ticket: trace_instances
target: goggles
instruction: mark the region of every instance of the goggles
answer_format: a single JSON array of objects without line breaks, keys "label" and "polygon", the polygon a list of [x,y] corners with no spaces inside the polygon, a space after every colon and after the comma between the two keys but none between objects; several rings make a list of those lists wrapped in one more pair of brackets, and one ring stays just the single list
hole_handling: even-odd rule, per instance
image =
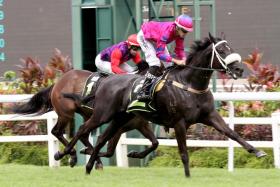
[{"label": "goggles", "polygon": [[188,31],[182,28],[179,29],[185,34],[189,32]]},{"label": "goggles", "polygon": [[133,45],[129,48],[135,51],[142,49],[138,46],[133,46]]}]

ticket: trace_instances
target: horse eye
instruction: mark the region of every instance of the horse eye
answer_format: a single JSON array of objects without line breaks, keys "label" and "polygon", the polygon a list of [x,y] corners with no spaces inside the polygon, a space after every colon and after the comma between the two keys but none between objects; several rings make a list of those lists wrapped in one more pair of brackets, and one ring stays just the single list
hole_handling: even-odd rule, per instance
[{"label": "horse eye", "polygon": [[220,54],[226,54],[227,52],[231,52],[231,48],[229,46],[225,45],[223,46],[221,46],[217,49]]},{"label": "horse eye", "polygon": [[225,54],[225,50],[226,51],[224,47],[220,47],[216,50],[221,54]]},{"label": "horse eye", "polygon": [[224,46],[230,51],[231,51],[231,49],[228,45]]}]

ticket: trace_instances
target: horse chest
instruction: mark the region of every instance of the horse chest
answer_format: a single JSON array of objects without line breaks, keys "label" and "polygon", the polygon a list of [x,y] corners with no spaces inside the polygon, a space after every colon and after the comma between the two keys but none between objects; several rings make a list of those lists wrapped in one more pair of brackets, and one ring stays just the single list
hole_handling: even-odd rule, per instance
[{"label": "horse chest", "polygon": [[205,109],[205,103],[204,98],[199,97],[201,96],[193,95],[189,94],[189,95],[186,94],[184,98],[184,100],[185,102],[180,103],[178,109],[183,112],[185,119],[187,119],[189,121],[194,122],[198,120],[202,113],[204,113]]}]

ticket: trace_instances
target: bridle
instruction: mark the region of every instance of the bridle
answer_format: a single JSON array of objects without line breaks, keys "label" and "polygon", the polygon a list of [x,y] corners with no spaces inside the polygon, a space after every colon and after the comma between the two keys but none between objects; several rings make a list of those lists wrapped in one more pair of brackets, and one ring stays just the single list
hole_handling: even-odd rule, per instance
[{"label": "bridle", "polygon": [[[234,62],[235,61],[241,62],[241,56],[237,53],[232,53],[229,55],[225,57],[227,58],[222,58],[218,51],[217,51],[216,47],[223,43],[227,43],[227,41],[226,40],[222,40],[216,43],[217,44],[212,43],[212,53],[211,57],[210,68],[197,67],[189,65],[185,65],[185,66],[193,69],[209,71],[214,71],[225,72],[230,74],[233,75],[233,74],[229,68],[228,69],[228,65]],[[219,69],[213,68],[213,63],[214,59],[215,55],[216,57],[223,68],[221,69]]]},{"label": "bridle", "polygon": [[[227,43],[227,41],[226,40],[222,40],[216,43],[217,44],[212,43],[212,53],[211,57],[210,68],[206,68],[193,66],[189,65],[185,65],[185,67],[190,67],[188,68],[194,69],[208,71],[216,71],[225,72],[231,75],[232,77],[237,78],[237,77],[228,67],[228,65],[232,63],[238,61],[240,64],[241,62],[241,56],[237,53],[232,53],[228,55],[224,58],[223,59],[217,50],[216,47],[223,43]],[[205,90],[200,90],[194,89],[178,82],[173,80],[168,80],[168,73],[167,73],[164,78],[164,79],[160,81],[161,85],[159,86],[159,90],[160,90],[165,82],[166,82],[170,85],[176,86],[177,87],[185,91],[188,91],[197,94],[203,94],[208,92],[209,90],[209,88],[203,89]],[[213,68],[213,63],[214,59],[215,55],[216,57],[223,68],[221,69],[219,69]],[[171,68],[169,72],[172,70]]]}]

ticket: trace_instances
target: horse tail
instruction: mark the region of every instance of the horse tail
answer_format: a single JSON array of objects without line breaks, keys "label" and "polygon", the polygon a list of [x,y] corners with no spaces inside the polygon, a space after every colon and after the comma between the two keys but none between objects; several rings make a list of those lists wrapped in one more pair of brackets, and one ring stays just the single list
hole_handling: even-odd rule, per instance
[{"label": "horse tail", "polygon": [[62,94],[64,98],[71,99],[74,103],[76,108],[75,110],[77,113],[86,115],[89,119],[90,116],[88,116],[89,115],[92,113],[92,107],[88,107],[94,104],[90,102],[94,102],[90,99],[93,99],[94,97],[89,95],[85,97],[83,97],[80,95],[73,93],[62,93]]},{"label": "horse tail", "polygon": [[25,114],[25,115],[29,114],[33,114],[40,115],[48,112],[52,110],[53,108],[50,95],[54,85],[51,86],[40,91],[33,96],[28,102],[21,105],[16,106],[13,108],[13,112],[20,114]]},{"label": "horse tail", "polygon": [[81,108],[81,105],[83,101],[83,99],[80,95],[72,93],[62,93],[63,97],[69,99],[73,100],[75,105],[77,108]]}]

